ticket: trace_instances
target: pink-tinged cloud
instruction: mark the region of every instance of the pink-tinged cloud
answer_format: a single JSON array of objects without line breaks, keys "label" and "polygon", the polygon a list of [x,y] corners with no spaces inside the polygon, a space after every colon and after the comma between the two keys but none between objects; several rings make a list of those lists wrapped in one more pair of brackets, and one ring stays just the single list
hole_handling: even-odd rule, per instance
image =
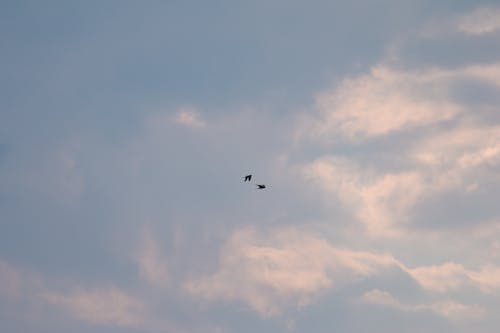
[{"label": "pink-tinged cloud", "polygon": [[326,290],[342,286],[375,274],[384,267],[395,266],[395,260],[390,256],[364,252],[358,252],[345,249],[336,248],[320,237],[310,233],[291,228],[271,231],[268,235],[259,234],[256,230],[248,228],[236,231],[228,240],[221,253],[220,265],[214,274],[187,282],[185,286],[187,291],[195,297],[211,301],[241,301],[263,316],[273,316],[279,314],[288,308],[304,306],[312,302]]},{"label": "pink-tinged cloud", "polygon": [[317,97],[316,106],[319,111],[319,117],[312,127],[306,128],[310,135],[320,141],[329,142],[340,139],[352,141],[359,141],[364,140],[398,131],[402,131],[451,119],[461,112],[461,107],[448,98],[449,80],[447,71],[431,70],[419,72],[407,72],[396,70],[386,66],[377,66],[372,69],[370,73],[353,78],[346,79],[332,91],[324,92]]},{"label": "pink-tinged cloud", "polygon": [[388,172],[380,174],[374,170],[362,168],[351,161],[347,159],[325,156],[303,167],[302,173],[305,178],[312,181],[327,193],[331,193],[355,214],[365,226],[367,231],[371,236],[396,237],[400,234],[398,227],[408,222],[410,210],[423,196],[427,186],[421,174],[412,170],[392,173]]},{"label": "pink-tinged cloud", "polygon": [[450,262],[440,265],[424,266],[411,269],[405,268],[406,272],[413,278],[425,289],[440,292],[446,292],[452,290],[457,290],[463,287],[467,283],[470,281],[466,270],[462,265]]},{"label": "pink-tinged cloud", "polygon": [[500,126],[483,126],[468,124],[461,127],[439,133],[416,143],[410,154],[419,165],[415,166],[425,171],[433,182],[432,187],[436,191],[465,188],[480,181],[489,183],[500,180],[499,176],[494,170],[500,167]]},{"label": "pink-tinged cloud", "polygon": [[455,84],[463,80],[478,80],[500,88],[500,64],[466,66],[452,70],[436,68],[417,71],[405,71],[382,64],[374,67],[369,73],[355,77],[347,78],[331,90],[323,92],[317,96],[315,107],[317,114],[313,114],[309,121],[301,122],[297,131],[300,139],[309,139],[324,145],[337,141],[364,141],[392,133],[412,130],[454,119],[470,111],[458,101],[454,100],[452,92]]},{"label": "pink-tinged cloud", "polygon": [[471,280],[478,285],[481,290],[486,293],[492,293],[500,290],[500,267],[492,265],[487,265],[482,267],[479,271],[469,271],[468,274]]},{"label": "pink-tinged cloud", "polygon": [[353,159],[331,156],[324,156],[306,164],[301,167],[303,177],[332,197],[325,197],[326,200],[338,200],[362,222],[369,235],[377,237],[399,237],[406,227],[411,224],[413,208],[419,203],[431,200],[437,195],[451,191],[474,192],[484,185],[500,182],[500,176],[496,171],[500,166],[500,127],[467,123],[457,128],[449,129],[408,144],[412,147],[409,151],[392,153],[394,161],[403,162],[407,168],[396,171],[388,171],[359,164]]},{"label": "pink-tinged cloud", "polygon": [[411,276],[423,288],[427,290],[439,293],[443,293],[457,291],[466,287],[479,289],[482,293],[489,294],[494,294],[500,291],[500,267],[492,265],[483,266],[479,269],[475,270],[465,268],[463,265],[452,262],[447,262],[440,265],[424,266],[409,268],[401,264],[401,268]]},{"label": "pink-tinged cloud", "polygon": [[22,281],[21,274],[14,268],[9,264],[0,260],[0,297],[6,297],[12,299],[18,298],[21,296],[22,288]]},{"label": "pink-tinged cloud", "polygon": [[405,312],[416,312],[429,311],[452,321],[477,320],[481,319],[486,314],[486,310],[477,304],[467,305],[457,302],[449,300],[439,301],[429,303],[409,304],[403,303],[387,292],[376,289],[362,295],[360,300],[362,303],[386,307]]},{"label": "pink-tinged cloud", "polygon": [[[270,229],[265,235],[250,227],[233,232],[221,252],[219,265],[214,273],[187,281],[184,286],[186,291],[194,297],[202,301],[217,302],[242,302],[264,317],[275,316],[291,308],[307,306],[331,290],[336,290],[369,277],[379,275],[391,269],[400,269],[420,285],[422,289],[439,296],[447,293],[462,291],[466,288],[473,288],[487,295],[496,292],[500,289],[499,268],[495,266],[487,266],[477,270],[466,269],[463,265],[451,262],[437,265],[411,267],[389,255],[341,248],[335,246],[317,234],[294,228]],[[462,312],[472,316],[478,309],[474,306],[467,306],[445,300],[424,305],[403,306],[385,294],[376,293],[366,295],[366,300],[392,307],[400,307],[405,310],[429,310],[449,318],[460,316]]]},{"label": "pink-tinged cloud", "polygon": [[122,327],[135,326],[144,322],[144,305],[138,300],[115,287],[111,287],[106,289],[85,290],[80,288],[68,293],[45,292],[41,294],[41,298],[48,303],[58,307],[74,316],[74,317],[93,325],[105,325]]},{"label": "pink-tinged cloud", "polygon": [[177,113],[175,118],[175,122],[178,124],[189,127],[194,128],[203,128],[207,126],[205,122],[202,118],[201,115],[196,109],[192,108],[181,108]]},{"label": "pink-tinged cloud", "polygon": [[161,252],[156,241],[151,233],[146,230],[143,233],[141,242],[138,249],[134,255],[134,258],[138,266],[139,274],[142,280],[155,287],[166,287],[169,282],[169,271],[164,256]]},{"label": "pink-tinged cloud", "polygon": [[20,302],[25,301],[32,302],[36,297],[40,291],[44,289],[42,278],[36,273],[21,267],[15,265],[9,262],[0,260],[0,299],[4,298],[8,302]]}]

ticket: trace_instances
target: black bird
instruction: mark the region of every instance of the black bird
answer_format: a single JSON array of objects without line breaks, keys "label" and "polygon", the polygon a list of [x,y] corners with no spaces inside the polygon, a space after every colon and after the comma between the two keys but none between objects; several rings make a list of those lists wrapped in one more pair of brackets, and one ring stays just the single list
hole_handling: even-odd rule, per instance
[{"label": "black bird", "polygon": [[257,185],[257,189],[265,189],[266,187],[266,185],[260,184],[255,184]]},{"label": "black bird", "polygon": [[251,181],[252,176],[250,173],[248,176],[247,174],[244,178],[244,182]]}]

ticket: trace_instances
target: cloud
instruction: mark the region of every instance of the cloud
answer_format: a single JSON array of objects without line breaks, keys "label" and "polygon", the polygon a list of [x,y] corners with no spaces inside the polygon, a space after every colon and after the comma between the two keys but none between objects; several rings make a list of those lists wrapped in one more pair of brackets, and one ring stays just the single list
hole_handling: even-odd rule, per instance
[{"label": "cloud", "polygon": [[156,107],[149,111],[144,119],[144,123],[146,132],[145,133],[149,135],[161,136],[165,136],[165,130],[174,126],[179,126],[194,129],[202,129],[207,127],[207,124],[199,110],[194,107],[187,106],[185,107],[180,107],[176,109],[168,109],[165,112],[164,107]]},{"label": "cloud", "polygon": [[[452,292],[462,292],[467,288],[473,287],[485,294],[491,294],[500,289],[499,268],[494,266],[486,266],[477,271],[466,269],[463,265],[451,262],[438,265],[410,267],[390,255],[336,247],[318,235],[307,231],[294,228],[284,228],[271,230],[265,235],[252,228],[244,228],[236,231],[230,236],[221,252],[219,266],[215,273],[187,281],[184,286],[187,292],[197,299],[213,302],[242,302],[264,317],[277,316],[290,309],[307,306],[330,291],[343,288],[350,284],[361,282],[368,277],[379,276],[392,269],[399,269],[416,282],[425,290],[436,296]],[[383,292],[377,291],[363,296],[366,302],[380,304],[406,311],[428,310],[453,320],[465,315],[474,318],[484,313],[476,306],[468,306],[446,300],[427,304],[405,305]]]},{"label": "cloud", "polygon": [[274,316],[291,307],[301,307],[310,303],[319,296],[322,291],[354,282],[372,275],[383,267],[395,265],[395,260],[390,256],[366,252],[358,252],[334,247],[322,238],[312,234],[292,228],[271,231],[267,237],[257,233],[255,229],[248,228],[235,231],[228,240],[221,253],[219,269],[212,275],[186,282],[186,290],[194,296],[211,301],[242,301],[263,316]]},{"label": "cloud", "polygon": [[181,125],[193,128],[202,128],[206,127],[206,124],[202,119],[200,114],[196,109],[192,108],[182,108],[177,111],[177,113],[175,119],[176,123]]},{"label": "cloud", "polygon": [[473,287],[477,288],[482,292],[486,294],[493,294],[500,290],[500,267],[489,265],[484,266],[477,270],[471,270],[464,267],[463,265],[452,262],[447,262],[440,265],[424,266],[413,268],[408,268],[401,264],[401,268],[405,271],[426,290],[441,293],[456,291],[468,287]]},{"label": "cloud", "polygon": [[164,259],[158,248],[158,245],[150,232],[146,230],[143,234],[142,241],[139,249],[135,255],[135,259],[138,265],[140,277],[152,286],[161,287],[167,286],[169,281],[169,272]]},{"label": "cloud", "polygon": [[448,262],[441,265],[427,266],[423,266],[412,269],[405,268],[406,272],[420,284],[425,289],[440,292],[444,292],[461,288],[468,280],[467,272],[463,266],[452,262]]},{"label": "cloud", "polygon": [[15,303],[22,304],[25,313],[21,314],[25,318],[33,318],[40,315],[40,309],[44,308],[49,304],[68,312],[78,319],[94,325],[117,326],[121,327],[143,325],[147,309],[141,301],[114,286],[103,288],[87,289],[79,287],[74,288],[69,292],[60,292],[51,290],[48,286],[50,282],[34,273],[15,267],[9,263],[0,261],[0,300],[5,301],[11,306]]},{"label": "cloud", "polygon": [[406,168],[399,171],[392,171],[382,168],[371,167],[366,164],[362,166],[352,158],[333,156],[323,156],[302,166],[302,175],[306,180],[310,180],[326,192],[334,194],[366,227],[367,232],[373,236],[400,236],[401,228],[408,227],[411,221],[412,209],[419,203],[431,200],[435,195],[457,190],[464,192],[475,192],[483,186],[500,181],[498,173],[494,171],[500,167],[500,126],[468,125],[442,131],[412,143],[414,147],[402,153],[395,152],[389,154],[398,164],[405,160]]},{"label": "cloud", "polygon": [[495,32],[500,30],[500,8],[496,7],[482,7],[484,8],[479,8],[470,13],[464,15],[458,19],[457,25],[459,31],[466,34],[475,36],[487,34]]},{"label": "cloud", "polygon": [[446,71],[431,69],[417,72],[399,70],[383,65],[379,65],[372,68],[368,74],[346,79],[333,89],[319,94],[316,99],[316,107],[319,111],[319,119],[313,121],[312,127],[305,130],[314,138],[320,141],[333,142],[337,140],[362,141],[375,137],[432,124],[451,119],[461,112],[461,106],[448,99],[448,88],[447,81],[450,75]]},{"label": "cloud", "polygon": [[[478,38],[493,35],[500,30],[500,7],[496,6],[483,6],[467,12],[459,14],[451,15],[445,18],[441,17],[435,18],[427,22],[421,27],[417,37],[429,38],[442,37],[444,43],[448,42],[451,36],[456,37],[456,33],[471,38]],[[453,62],[453,57],[449,57]]]},{"label": "cloud", "polygon": [[[493,121],[486,121],[485,113],[497,112],[489,105],[476,107],[462,103],[457,99],[456,88],[462,80],[474,80],[492,85],[500,93],[500,64],[466,66],[450,70],[436,68],[419,71],[398,70],[382,65],[377,66],[370,73],[346,80],[331,91],[324,93],[318,98],[316,118],[311,123],[299,124],[300,139],[305,139],[304,135],[313,141],[316,146],[327,146],[331,143],[355,143],[362,148],[377,149],[377,158],[366,158],[362,160],[356,155],[324,155],[303,163],[299,168],[307,181],[311,180],[327,194],[332,194],[361,221],[371,236],[401,236],[402,229],[411,226],[415,205],[432,201],[436,196],[458,190],[462,193],[472,193],[500,180],[495,170],[500,166],[500,127]],[[398,143],[377,142],[373,140],[397,132]],[[412,129],[412,134],[402,133]]]},{"label": "cloud", "polygon": [[21,274],[14,268],[6,262],[0,260],[0,296],[2,296],[13,299],[14,298],[18,298],[21,296],[22,286],[22,281]]},{"label": "cloud", "polygon": [[2,174],[0,174],[0,183],[3,188],[13,193],[18,192],[24,197],[34,196],[38,199],[49,200],[62,204],[72,204],[78,201],[85,189],[85,181],[78,162],[76,158],[78,147],[78,143],[72,142],[74,140],[68,140],[64,144],[52,150],[47,150],[44,146],[32,154],[35,155],[33,160],[28,159],[22,149],[13,152],[6,161]]},{"label": "cloud", "polygon": [[426,304],[406,304],[401,302],[395,298],[388,292],[376,289],[364,294],[361,298],[361,302],[369,304],[387,307],[400,311],[411,312],[430,311],[438,315],[454,321],[471,320],[476,320],[482,318],[486,313],[485,309],[478,305],[466,305],[452,301],[439,301]]},{"label": "cloud", "polygon": [[115,287],[104,289],[86,290],[78,288],[69,294],[50,292],[41,293],[41,298],[50,304],[57,306],[70,313],[77,318],[91,324],[98,325],[106,325],[123,327],[140,325],[144,320],[143,315],[144,309],[144,305],[139,301]]},{"label": "cloud", "polygon": [[9,302],[21,302],[25,301],[32,302],[39,292],[45,288],[41,277],[37,274],[33,272],[6,261],[0,260],[0,299],[5,298]]},{"label": "cloud", "polygon": [[[490,248],[463,231],[478,230],[469,222],[460,235],[474,253],[457,245],[457,232],[451,242],[440,229],[445,222],[453,228],[460,227],[452,217],[428,227],[440,235],[428,242],[432,237],[413,232],[421,223],[418,209],[432,202],[443,208],[442,195],[464,193],[467,200],[488,186],[492,189],[497,184],[500,153],[499,127],[483,118],[485,112],[497,113],[497,105],[465,100],[457,87],[487,87],[496,92],[500,86],[500,64],[475,65],[453,68],[453,62],[445,64],[446,68],[426,67],[419,63],[412,69],[381,62],[362,74],[348,74],[339,84],[316,95],[310,122],[301,126],[301,136],[315,145],[293,151],[288,142],[290,114],[277,111],[286,107],[260,107],[234,112],[234,106],[226,106],[211,116],[209,111],[188,107],[175,109],[147,118],[151,127],[130,134],[133,123],[122,124],[103,139],[93,136],[83,155],[70,150],[46,163],[49,172],[33,172],[42,179],[41,186],[74,196],[88,188],[80,209],[52,214],[53,207],[41,204],[48,220],[80,215],[83,219],[107,223],[97,241],[105,252],[118,244],[125,256],[130,259],[129,235],[141,230],[140,221],[156,221],[160,230],[171,231],[175,222],[183,226],[183,246],[174,245],[169,232],[145,233],[133,254],[132,278],[122,274],[127,268],[112,259],[87,261],[92,266],[104,268],[94,278],[116,279],[118,287],[103,287],[56,289],[38,288],[34,294],[46,307],[94,325],[133,326],[163,317],[171,308],[176,321],[241,322],[247,319],[225,320],[235,312],[233,306],[199,313],[174,287],[180,287],[198,302],[227,302],[247,307],[263,316],[277,316],[291,309],[309,306],[330,296],[335,300],[354,290],[371,290],[374,284],[399,289],[398,282],[410,287],[403,292],[415,292],[417,301],[407,301],[380,290],[365,293],[365,301],[408,312],[431,312],[447,318],[466,317],[477,310],[470,300],[480,296],[495,303],[500,284],[498,267],[486,251]],[[0,296],[5,297],[30,297],[20,271],[0,263]],[[272,182],[271,190],[258,197],[238,184],[242,166],[252,168],[256,175]],[[220,245],[219,230],[242,225],[288,225],[282,228],[260,230],[252,227],[237,229],[226,241],[212,270],[205,271],[212,263],[212,251]],[[337,243],[330,242],[325,235],[298,228],[290,226],[313,221],[330,231]],[[287,170],[289,163],[298,163],[305,179],[312,180],[313,191],[301,191],[303,183]],[[325,310],[316,308],[290,319],[300,328]],[[46,267],[25,251],[24,259],[48,270],[61,269],[52,265]],[[341,203],[343,209],[320,208],[317,201]],[[80,279],[88,278],[88,270],[65,268],[66,275],[85,274]],[[386,270],[396,269],[398,280],[387,280]],[[368,233],[351,233],[352,225],[362,225]],[[37,241],[54,237],[63,240],[56,229],[39,226],[55,233]],[[138,289],[147,294],[138,299],[126,286]],[[144,320],[145,302],[156,313]],[[64,258],[53,258],[54,263],[73,258],[66,252]],[[444,42],[443,59],[452,53]],[[350,308],[340,310],[351,321]],[[460,210],[459,204],[452,201],[451,210]],[[181,287],[176,283],[187,276],[188,280]],[[474,219],[480,209],[471,209]],[[335,63],[345,56],[337,53]],[[328,317],[328,325],[338,318]],[[337,244],[350,244],[347,250]],[[361,223],[352,223],[351,215]],[[163,247],[170,251],[164,256]]]},{"label": "cloud", "polygon": [[464,124],[466,125],[449,130],[442,131],[435,135],[423,139],[416,143],[411,153],[419,162],[433,167],[440,166],[448,167],[453,166],[462,169],[474,168],[483,165],[496,166],[500,161],[499,157],[500,153],[500,126],[496,125],[484,125]]},{"label": "cloud", "polygon": [[421,174],[413,170],[393,173],[389,172],[381,173],[361,167],[348,159],[325,156],[303,167],[302,171],[305,178],[313,181],[328,193],[334,193],[340,201],[350,209],[366,227],[369,234],[373,236],[396,236],[400,233],[395,226],[396,222],[400,224],[408,220],[409,209],[422,197],[426,187]]},{"label": "cloud", "polygon": [[479,285],[483,292],[490,293],[496,290],[500,290],[500,267],[491,265],[483,266],[478,272],[470,271],[468,273],[470,279]]},{"label": "cloud", "polygon": [[458,83],[464,80],[475,80],[500,88],[500,64],[478,65],[471,65],[453,69],[429,68],[421,70],[410,70],[398,69],[382,63],[373,67],[369,73],[345,79],[332,89],[317,95],[315,106],[318,114],[307,122],[300,124],[297,134],[300,139],[307,138],[321,144],[328,144],[341,141],[360,142],[391,134],[441,123],[457,118],[465,112],[465,106],[454,95]]}]

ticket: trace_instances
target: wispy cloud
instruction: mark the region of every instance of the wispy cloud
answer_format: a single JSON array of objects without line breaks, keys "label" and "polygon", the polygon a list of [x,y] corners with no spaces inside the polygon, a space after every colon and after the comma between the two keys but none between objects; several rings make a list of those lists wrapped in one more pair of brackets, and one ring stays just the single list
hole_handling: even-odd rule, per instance
[{"label": "wispy cloud", "polygon": [[466,269],[463,265],[451,262],[449,262],[439,265],[417,267],[412,269],[403,266],[403,269],[425,289],[442,293],[452,291],[459,290],[465,287],[475,287],[488,294],[497,292],[500,288],[500,267],[489,265],[484,266],[477,270]]},{"label": "wispy cloud", "polygon": [[178,124],[193,128],[203,128],[207,126],[206,122],[202,118],[200,113],[194,108],[180,108],[177,112],[175,118],[175,122]]},{"label": "wispy cloud", "polygon": [[28,318],[39,316],[39,311],[49,305],[56,307],[63,311],[68,312],[73,316],[78,319],[94,325],[117,326],[121,327],[143,325],[146,314],[146,307],[141,301],[115,286],[91,289],[79,287],[70,288],[69,292],[54,291],[50,286],[55,282],[33,272],[18,268],[6,262],[0,261],[0,301],[5,297],[8,304],[18,303],[23,305],[26,312],[22,315]]},{"label": "wispy cloud", "polygon": [[116,287],[112,287],[105,289],[100,289],[88,290],[79,288],[69,293],[64,293],[46,292],[41,295],[42,299],[51,304],[59,307],[65,311],[67,311],[77,318],[89,323],[99,325],[107,325],[124,327],[129,326],[135,326],[141,324],[144,320],[143,316],[144,306],[141,302]]},{"label": "wispy cloud", "polygon": [[458,30],[464,33],[471,35],[482,35],[495,32],[500,30],[500,8],[496,7],[483,7],[477,9],[470,13],[466,14],[459,18],[458,23]]},{"label": "wispy cloud", "polygon": [[18,298],[21,296],[22,284],[22,279],[21,275],[17,270],[7,263],[0,260],[0,296],[11,298]]},{"label": "wispy cloud", "polygon": [[493,35],[500,30],[500,7],[494,5],[480,6],[470,11],[461,13],[457,13],[448,17],[441,17],[435,18],[425,23],[420,29],[417,37],[430,38],[434,38],[438,37],[447,39],[453,34],[455,37],[479,38]]},{"label": "wispy cloud", "polygon": [[24,156],[22,151],[17,151],[11,155],[11,160],[4,165],[4,169],[0,177],[0,183],[4,189],[22,189],[23,196],[33,195],[42,197],[57,203],[71,204],[78,201],[85,189],[85,180],[75,156],[77,156],[78,144],[70,140],[48,152],[44,151],[36,152],[36,162],[30,161]]},{"label": "wispy cloud", "polygon": [[410,210],[423,196],[426,188],[422,174],[413,170],[398,172],[386,172],[380,173],[357,165],[347,159],[331,157],[323,157],[303,167],[303,175],[314,182],[328,193],[333,193],[340,199],[342,203],[350,209],[366,227],[369,234],[375,236],[395,237],[399,234],[398,227],[408,222]]},{"label": "wispy cloud", "polygon": [[398,300],[388,292],[376,289],[364,294],[360,299],[363,303],[387,307],[400,311],[409,312],[429,311],[453,321],[474,320],[481,319],[486,313],[485,309],[478,305],[467,305],[449,300],[420,304],[405,304]]},{"label": "wispy cloud", "polygon": [[164,256],[160,252],[157,242],[149,230],[145,230],[143,233],[141,243],[134,257],[137,263],[139,269],[140,277],[145,281],[153,286],[164,287],[168,285],[169,279],[169,273]]}]

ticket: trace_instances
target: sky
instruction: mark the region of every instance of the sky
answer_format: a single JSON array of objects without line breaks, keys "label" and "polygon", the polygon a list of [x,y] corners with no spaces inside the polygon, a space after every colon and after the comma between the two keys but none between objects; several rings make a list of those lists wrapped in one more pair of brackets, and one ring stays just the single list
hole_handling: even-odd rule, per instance
[{"label": "sky", "polygon": [[[313,332],[496,332],[500,322],[500,93],[500,2],[479,0],[229,1],[57,1],[0,1],[0,247],[0,332],[144,332],[148,333]],[[252,182],[242,182],[246,174],[253,174]],[[267,184],[266,190],[256,190],[256,184]]]}]

